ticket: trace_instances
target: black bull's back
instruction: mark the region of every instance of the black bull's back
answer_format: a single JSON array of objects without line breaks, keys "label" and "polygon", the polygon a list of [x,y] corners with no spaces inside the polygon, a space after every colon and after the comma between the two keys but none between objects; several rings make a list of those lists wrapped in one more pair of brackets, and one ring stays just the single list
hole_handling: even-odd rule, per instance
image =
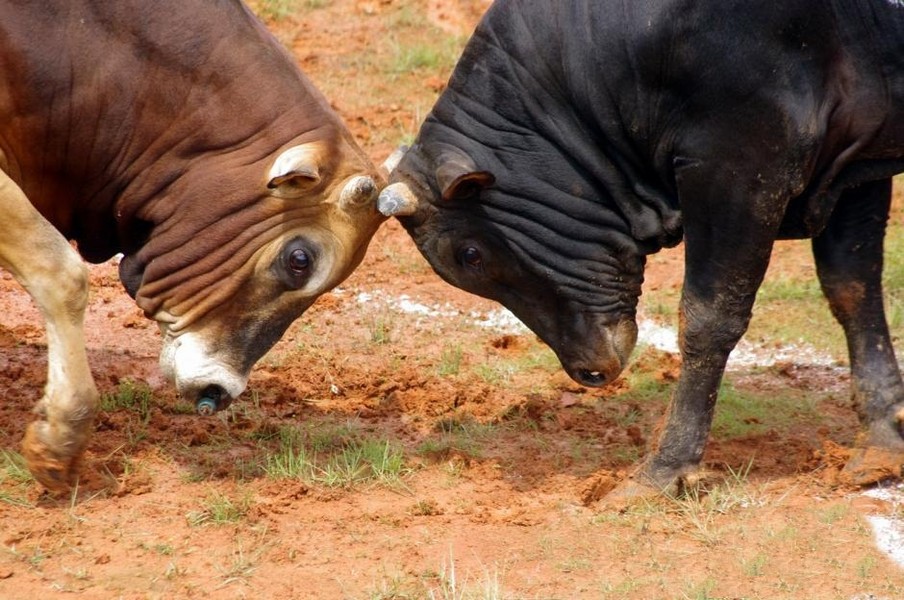
[{"label": "black bull's back", "polygon": [[776,238],[811,237],[822,288],[849,341],[854,390],[867,432],[865,444],[903,450],[904,388],[891,346],[881,299],[882,244],[890,203],[890,176],[904,170],[904,6],[895,1],[653,2],[499,0],[494,3],[472,37],[448,84],[381,197],[381,210],[398,216],[439,275],[452,284],[503,303],[554,348],[570,375],[586,385],[604,385],[621,371],[636,339],[635,313],[646,255],[685,240],[686,272],[681,307],[683,369],[657,451],[622,488],[627,493],[672,486],[699,464],[711,422],[716,394],[728,355],[745,329]]}]

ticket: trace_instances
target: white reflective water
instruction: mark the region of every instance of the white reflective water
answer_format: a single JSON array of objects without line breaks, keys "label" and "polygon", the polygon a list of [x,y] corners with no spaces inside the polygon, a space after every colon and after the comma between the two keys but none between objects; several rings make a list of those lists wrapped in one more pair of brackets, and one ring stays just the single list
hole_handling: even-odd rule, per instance
[{"label": "white reflective water", "polygon": [[892,504],[891,516],[875,515],[870,515],[866,517],[872,528],[876,544],[879,549],[900,566],[904,569],[904,522],[900,515],[900,508],[904,503],[904,483],[889,487],[878,487],[864,492],[865,496],[878,499]]}]

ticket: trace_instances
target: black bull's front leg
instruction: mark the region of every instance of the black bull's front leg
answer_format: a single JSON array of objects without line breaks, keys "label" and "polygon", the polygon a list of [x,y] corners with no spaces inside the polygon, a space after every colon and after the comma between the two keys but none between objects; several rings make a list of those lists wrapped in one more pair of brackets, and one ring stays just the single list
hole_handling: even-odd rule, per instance
[{"label": "black bull's front leg", "polygon": [[718,391],[728,356],[747,328],[756,294],[765,274],[786,201],[769,192],[769,183],[759,181],[750,185],[737,184],[735,171],[723,163],[718,176],[701,161],[694,161],[676,171],[685,229],[685,276],[680,309],[680,344],[682,364],[679,380],[656,449],[630,480],[614,493],[615,497],[670,491],[699,466],[712,422]]},{"label": "black bull's front leg", "polygon": [[657,488],[666,489],[696,469],[702,458],[714,413],[718,391],[728,356],[747,328],[755,297],[768,263],[772,240],[758,236],[750,236],[750,241],[760,238],[745,257],[742,265],[734,261],[740,257],[726,256],[731,250],[716,254],[702,253],[708,256],[702,266],[696,266],[700,253],[695,251],[696,244],[690,243],[688,249],[689,264],[686,275],[680,310],[682,369],[659,442],[653,457],[644,467],[643,477]]}]

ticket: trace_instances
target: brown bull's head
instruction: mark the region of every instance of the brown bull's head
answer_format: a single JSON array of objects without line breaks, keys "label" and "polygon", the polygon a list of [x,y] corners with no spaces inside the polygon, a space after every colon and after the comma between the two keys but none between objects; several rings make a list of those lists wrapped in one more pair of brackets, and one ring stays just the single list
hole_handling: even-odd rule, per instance
[{"label": "brown bull's head", "polygon": [[[200,412],[207,413],[223,408],[244,389],[252,366],[317,298],[344,280],[362,260],[370,239],[384,218],[375,207],[383,179],[353,144],[340,136],[287,145],[264,159],[244,165],[242,159],[213,161],[216,171],[196,167],[179,178],[165,197],[142,208],[138,216],[155,223],[143,247],[120,262],[121,277],[141,308],[159,323],[164,339],[160,365],[184,397],[196,402]],[[204,197],[202,202],[189,203],[176,199]]]}]

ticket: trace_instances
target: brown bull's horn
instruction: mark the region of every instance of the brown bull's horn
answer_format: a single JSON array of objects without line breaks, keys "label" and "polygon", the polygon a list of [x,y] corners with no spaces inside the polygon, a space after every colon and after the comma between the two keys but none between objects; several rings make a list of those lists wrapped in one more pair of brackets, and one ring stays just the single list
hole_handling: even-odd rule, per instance
[{"label": "brown bull's horn", "polygon": [[344,209],[348,209],[363,206],[369,204],[373,199],[377,191],[377,187],[373,179],[368,176],[359,175],[354,177],[347,182],[340,194],[340,206]]},{"label": "brown bull's horn", "polygon": [[384,216],[409,216],[416,212],[418,205],[418,199],[406,184],[401,182],[397,182],[386,187],[380,194],[378,198],[378,209]]}]

